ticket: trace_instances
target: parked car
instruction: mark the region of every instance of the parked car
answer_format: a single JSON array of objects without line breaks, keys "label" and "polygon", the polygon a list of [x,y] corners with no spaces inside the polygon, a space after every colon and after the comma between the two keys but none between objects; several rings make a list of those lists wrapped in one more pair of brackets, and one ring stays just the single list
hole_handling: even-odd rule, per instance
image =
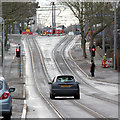
[{"label": "parked car", "polygon": [[74,35],[74,31],[73,33],[72,31],[67,34],[69,35]]},{"label": "parked car", "polygon": [[54,96],[74,96],[75,99],[80,99],[79,85],[79,81],[78,83],[72,75],[61,75],[59,76],[54,77],[53,81],[52,82],[48,82],[50,85],[51,83],[50,94],[50,98],[53,99],[56,97]]},{"label": "parked car", "polygon": [[11,118],[12,112],[12,101],[11,92],[14,92],[15,90],[15,88],[9,88],[9,87],[4,78],[2,77],[0,77],[0,116],[3,116],[4,118],[9,120]]}]

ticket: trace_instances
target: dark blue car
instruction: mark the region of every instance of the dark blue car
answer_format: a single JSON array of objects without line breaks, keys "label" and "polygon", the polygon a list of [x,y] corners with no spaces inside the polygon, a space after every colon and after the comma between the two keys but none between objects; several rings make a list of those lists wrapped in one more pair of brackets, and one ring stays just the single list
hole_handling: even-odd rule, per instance
[{"label": "dark blue car", "polygon": [[80,99],[79,83],[79,81],[78,83],[72,75],[62,75],[54,77],[53,81],[48,83],[51,84],[50,93],[50,98],[53,99],[57,96],[74,96],[75,99]]}]

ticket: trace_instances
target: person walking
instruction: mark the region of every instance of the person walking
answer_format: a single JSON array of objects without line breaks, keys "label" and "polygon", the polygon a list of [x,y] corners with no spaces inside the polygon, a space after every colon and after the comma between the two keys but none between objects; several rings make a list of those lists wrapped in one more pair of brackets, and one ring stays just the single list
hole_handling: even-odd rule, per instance
[{"label": "person walking", "polygon": [[91,67],[90,68],[91,76],[94,77],[95,65],[93,60],[91,60]]}]

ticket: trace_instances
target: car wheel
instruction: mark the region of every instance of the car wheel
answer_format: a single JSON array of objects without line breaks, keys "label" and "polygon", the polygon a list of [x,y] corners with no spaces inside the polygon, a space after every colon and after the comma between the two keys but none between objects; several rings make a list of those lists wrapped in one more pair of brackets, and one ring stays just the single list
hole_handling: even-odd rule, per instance
[{"label": "car wheel", "polygon": [[80,99],[80,94],[76,95],[74,95],[75,100],[76,99]]},{"label": "car wheel", "polygon": [[12,112],[12,107],[11,110],[9,114],[5,115],[3,115],[4,120],[11,120]]},{"label": "car wheel", "polygon": [[52,94],[50,94],[50,98],[53,99],[56,97]]},{"label": "car wheel", "polygon": [[11,120],[11,115],[10,114],[2,117],[4,117],[4,120]]}]

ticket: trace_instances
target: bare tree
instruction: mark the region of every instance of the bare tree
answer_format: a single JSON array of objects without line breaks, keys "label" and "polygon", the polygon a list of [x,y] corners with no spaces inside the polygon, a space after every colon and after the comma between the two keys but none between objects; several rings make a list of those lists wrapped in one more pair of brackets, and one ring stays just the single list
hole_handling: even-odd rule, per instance
[{"label": "bare tree", "polygon": [[[28,20],[27,18],[31,17],[36,14],[36,8],[38,7],[38,3],[28,2],[2,2],[2,17],[4,18],[5,22],[6,29],[5,30],[5,45],[7,42],[7,37],[9,25],[12,24],[13,27],[15,25],[13,25],[15,21],[19,23],[23,23],[27,20]],[[14,30],[14,27],[13,28]]]},{"label": "bare tree", "polygon": [[84,58],[86,58],[87,57],[85,47],[85,42],[86,32],[84,30],[85,25],[85,21],[84,16],[85,18],[84,13],[84,3],[83,2],[79,2],[78,0],[74,1],[62,1],[62,3],[68,6],[73,13],[76,18],[78,19],[81,30],[82,43],[83,53]]},{"label": "bare tree", "polygon": [[[85,2],[86,1],[84,0],[84,2],[79,1],[81,0],[64,0],[60,2],[63,4],[64,4],[69,7],[72,12],[73,12],[74,16],[78,19],[81,31],[82,42],[83,54],[83,55],[85,59],[87,57],[86,53],[85,42],[86,44],[85,39],[89,31],[91,31],[90,47],[89,47],[91,51],[91,47],[93,46],[93,41],[97,34],[102,31],[109,25],[110,25],[113,20],[112,18],[111,20],[109,15],[112,9],[112,5],[109,3],[108,5],[108,3],[104,5],[104,3],[96,2],[97,3],[93,2]],[[106,11],[105,15],[103,15],[103,8],[104,6],[104,11]],[[100,26],[101,27],[97,27],[98,23]],[[104,21],[105,24],[103,24],[103,19]],[[91,59],[93,59],[92,57],[91,55]],[[93,30],[95,29],[95,31]],[[94,26],[94,29],[93,28]]]}]

